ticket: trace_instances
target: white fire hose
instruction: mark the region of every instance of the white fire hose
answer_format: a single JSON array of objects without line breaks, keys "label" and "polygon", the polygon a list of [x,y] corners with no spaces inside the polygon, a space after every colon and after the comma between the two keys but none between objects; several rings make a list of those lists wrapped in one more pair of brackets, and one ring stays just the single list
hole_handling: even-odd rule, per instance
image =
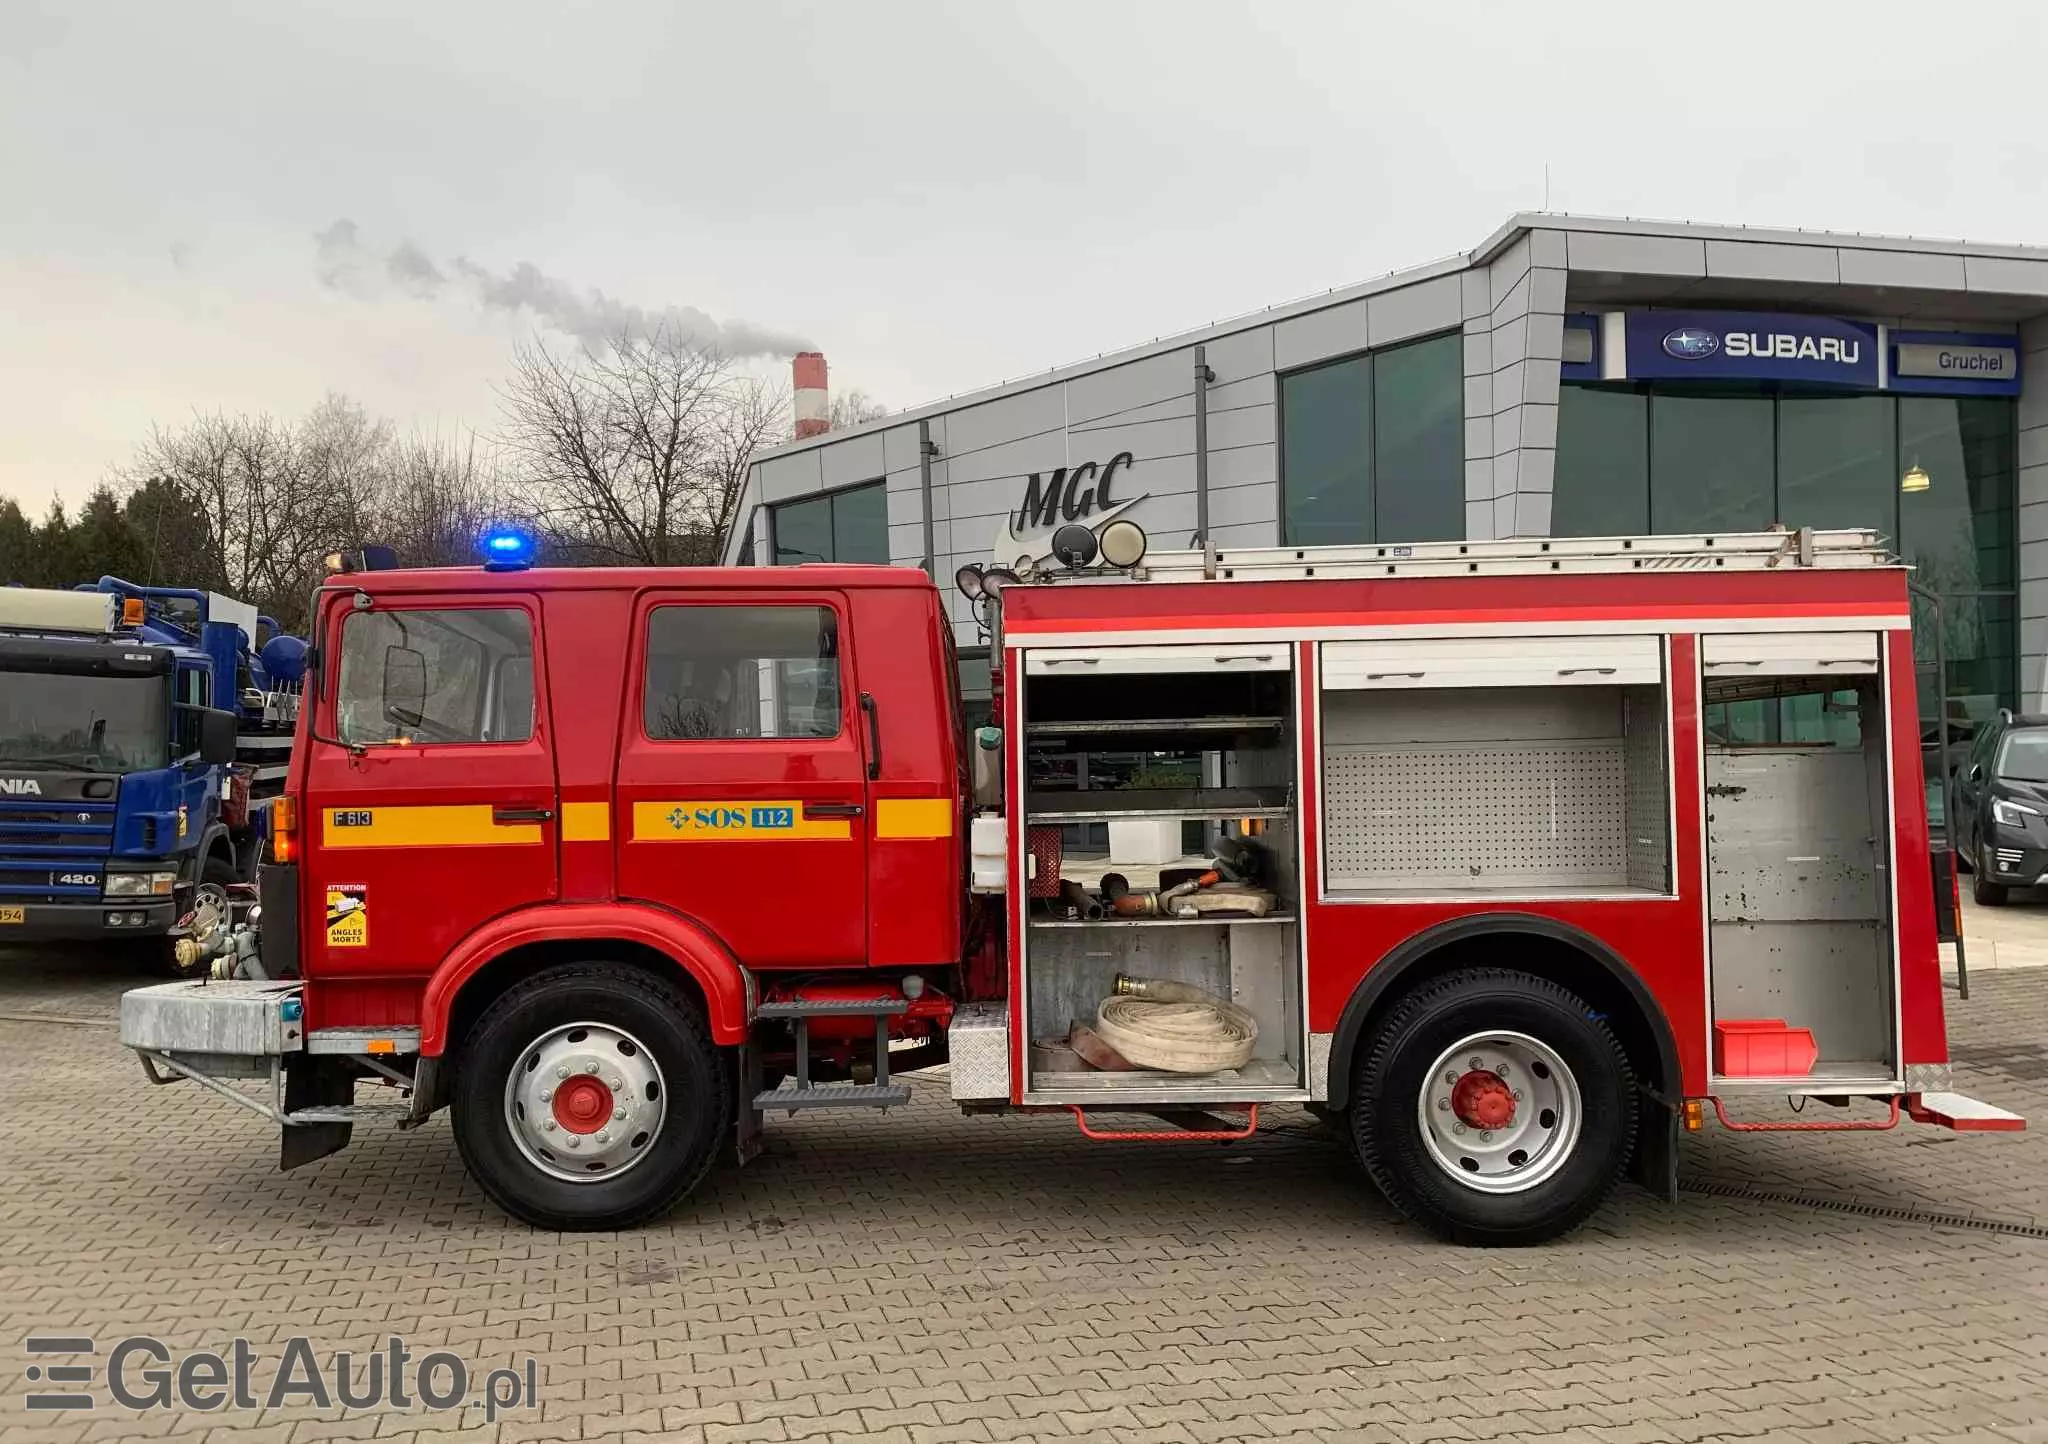
[{"label": "white fire hose", "polygon": [[1238,1069],[1251,1059],[1258,1031],[1256,1020],[1245,1009],[1191,984],[1118,975],[1115,994],[1101,1002],[1095,1029],[1102,1040],[1136,1067],[1182,1073],[1205,1073]]}]

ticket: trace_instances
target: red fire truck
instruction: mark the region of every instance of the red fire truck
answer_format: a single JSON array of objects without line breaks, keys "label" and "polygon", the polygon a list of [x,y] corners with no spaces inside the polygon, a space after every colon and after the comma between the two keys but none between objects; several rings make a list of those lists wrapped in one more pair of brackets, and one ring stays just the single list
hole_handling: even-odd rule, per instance
[{"label": "red fire truck", "polygon": [[306,704],[254,916],[187,945],[218,956],[214,980],[139,989],[123,999],[122,1034],[155,1082],[196,1081],[281,1124],[283,1167],[326,1155],[379,1112],[414,1127],[446,1105],[469,1172],[509,1212],[542,1227],[623,1228],[674,1206],[727,1146],[751,1157],[764,1115],[907,1102],[903,1073],[936,1065],[961,1109],[1062,1116],[1101,1140],[1236,1140],[1272,1105],[1305,1104],[1348,1135],[1369,1177],[1408,1217],[1454,1241],[1515,1245],[1557,1236],[1586,1218],[1624,1175],[1670,1195],[1680,1135],[1712,1108],[1728,1127],[2010,1129],[2022,1119],[1952,1091],[1931,897],[1906,572],[1869,532],[1814,532],[1150,554],[1126,519],[1062,534],[1057,564],[961,573],[996,657],[996,725],[966,731],[944,598],[922,571],[848,566],[670,570],[528,570],[514,540],[481,570],[352,570],[344,557],[317,596]]}]

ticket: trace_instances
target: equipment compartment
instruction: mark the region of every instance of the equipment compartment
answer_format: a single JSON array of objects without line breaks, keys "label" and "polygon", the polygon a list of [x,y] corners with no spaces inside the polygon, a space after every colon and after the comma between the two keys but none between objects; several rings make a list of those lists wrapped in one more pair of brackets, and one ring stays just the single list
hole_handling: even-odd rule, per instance
[{"label": "equipment compartment", "polygon": [[[1303,1098],[1304,1032],[1298,908],[1297,764],[1290,647],[1273,643],[1233,648],[1064,649],[1025,656],[1023,725],[1026,753],[1026,823],[1033,834],[1059,829],[1058,868],[1066,893],[1032,900],[1024,925],[1027,1101],[1112,1107],[1180,1103],[1236,1103]],[[1086,1058],[1101,1008],[1118,995],[1120,978],[1189,985],[1225,1004],[1224,1021],[1257,1026],[1242,1065],[1198,1071],[1156,1066],[1102,1067]],[[1261,916],[1215,911],[1183,918],[1175,908],[1263,907]],[[1196,893],[1175,897],[1175,884],[1197,881]],[[1116,914],[1115,896],[1141,911]]]},{"label": "equipment compartment", "polygon": [[1568,893],[1663,895],[1670,891],[1668,747],[1664,690],[1658,683],[1587,683],[1576,674],[1560,685],[1409,687],[1407,674],[1391,685],[1323,692],[1322,778],[1327,889],[1334,895],[1367,898]]},{"label": "equipment compartment", "polygon": [[[1897,1077],[1888,783],[1888,735],[1874,657],[1861,675],[1706,677],[1705,796],[1713,1018],[1723,1037],[1770,1021],[1811,1033],[1818,1060],[1760,1086],[1779,1092],[1840,1092],[1858,1083],[1885,1092]],[[1795,713],[1830,737],[1827,743],[1780,744],[1774,718]],[[1757,1086],[1764,1075],[1716,1059],[1716,1083]]]}]

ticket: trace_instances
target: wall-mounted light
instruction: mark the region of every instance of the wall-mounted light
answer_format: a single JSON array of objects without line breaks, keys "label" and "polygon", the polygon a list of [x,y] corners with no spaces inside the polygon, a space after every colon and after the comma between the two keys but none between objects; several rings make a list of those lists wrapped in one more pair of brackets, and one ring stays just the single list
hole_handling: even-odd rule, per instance
[{"label": "wall-mounted light", "polygon": [[1931,476],[1915,461],[1903,475],[1900,484],[1901,491],[1907,493],[1916,493],[1928,491],[1931,485]]}]

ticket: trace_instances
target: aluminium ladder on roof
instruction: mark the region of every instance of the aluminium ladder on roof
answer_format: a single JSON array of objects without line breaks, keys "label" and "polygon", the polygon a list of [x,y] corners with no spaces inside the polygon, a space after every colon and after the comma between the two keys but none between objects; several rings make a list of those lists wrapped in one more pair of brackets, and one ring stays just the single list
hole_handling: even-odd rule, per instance
[{"label": "aluminium ladder on roof", "polygon": [[1755,571],[1783,568],[1847,569],[1902,565],[1876,530],[1801,530],[1599,538],[1519,538],[1506,540],[1257,548],[1213,548],[1151,553],[1131,574],[1141,580],[1162,581],[1324,579],[1490,575],[1625,573],[1649,571]]}]

